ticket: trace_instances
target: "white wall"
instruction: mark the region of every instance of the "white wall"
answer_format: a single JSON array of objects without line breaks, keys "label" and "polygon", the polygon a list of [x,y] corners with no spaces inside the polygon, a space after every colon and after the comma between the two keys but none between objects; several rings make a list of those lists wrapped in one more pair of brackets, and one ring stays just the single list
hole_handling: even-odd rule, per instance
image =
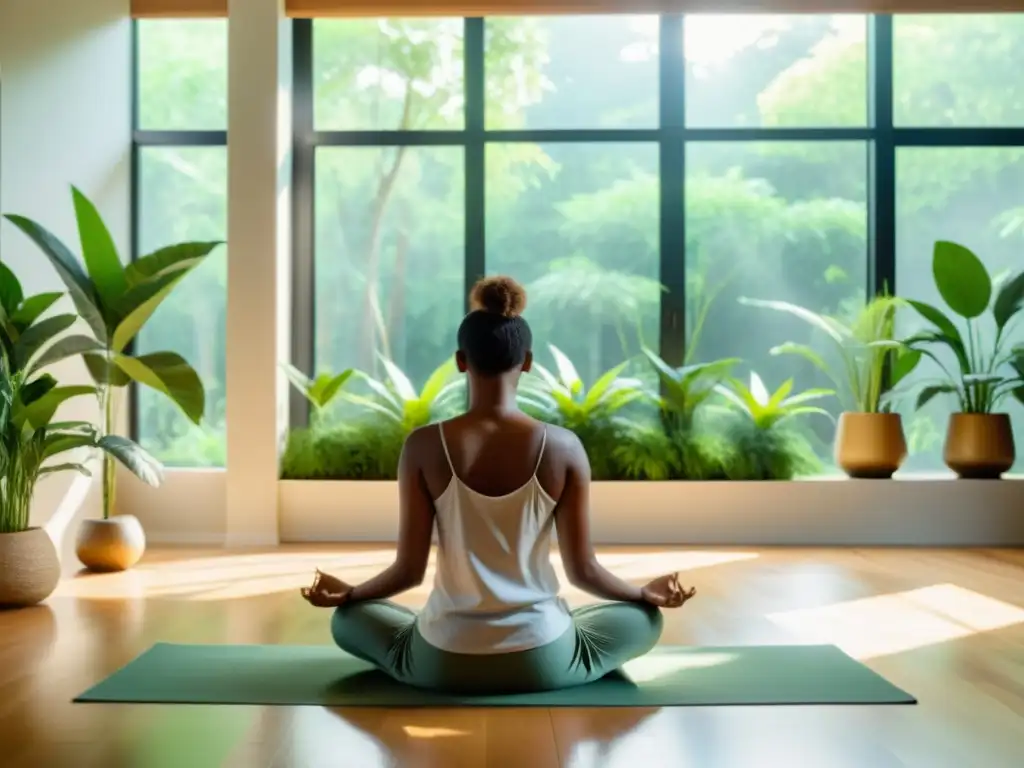
[{"label": "white wall", "polygon": [[[77,250],[76,231],[69,187],[74,183],[99,206],[125,258],[129,247],[131,56],[131,30],[127,0],[0,0],[0,211],[18,213],[39,221]],[[75,476],[67,475],[41,483],[33,507],[33,525],[45,525],[67,552],[70,537],[61,535],[75,519],[99,513],[98,494]],[[20,276],[27,294],[63,288],[46,259],[11,224],[0,225],[0,257]],[[76,360],[52,371],[65,384],[87,380],[83,364]],[[96,406],[85,398],[68,404],[62,414],[70,418],[95,418]]]}]

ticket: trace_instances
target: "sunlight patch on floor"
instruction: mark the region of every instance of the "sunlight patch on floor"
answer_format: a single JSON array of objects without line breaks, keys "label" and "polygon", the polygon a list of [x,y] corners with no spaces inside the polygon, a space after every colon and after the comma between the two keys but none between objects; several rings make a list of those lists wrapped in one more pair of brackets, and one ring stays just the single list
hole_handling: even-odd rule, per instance
[{"label": "sunlight patch on floor", "polygon": [[409,737],[419,739],[431,739],[469,736],[470,732],[465,730],[440,727],[426,727],[407,725],[402,727],[403,732]]},{"label": "sunlight patch on floor", "polygon": [[731,653],[721,653],[660,655],[652,653],[629,662],[623,666],[623,671],[630,680],[639,684],[653,681],[666,677],[670,677],[681,671],[700,668],[707,668],[730,663],[736,659],[736,655]]},{"label": "sunlight patch on floor", "polygon": [[834,644],[853,657],[861,660],[908,651],[989,631],[1024,623],[1024,609],[952,584],[941,584],[904,592],[866,598],[810,609],[773,613],[766,618],[788,630],[803,642]]},{"label": "sunlight patch on floor", "polygon": [[[80,575],[60,582],[56,595],[100,600],[129,598],[171,598],[202,601],[234,600],[293,591],[311,585],[316,567],[356,585],[373,577],[393,562],[394,549],[381,549],[348,553],[316,552],[279,552],[231,555],[219,554],[179,561],[151,562],[124,573]],[[732,551],[654,551],[601,554],[599,559],[619,577],[639,584],[673,571],[681,572],[756,559],[757,553]],[[568,584],[559,556],[553,553],[552,562],[566,597],[575,603],[592,602],[593,598]],[[434,578],[433,557],[422,586],[409,592],[409,597],[425,599]]]}]

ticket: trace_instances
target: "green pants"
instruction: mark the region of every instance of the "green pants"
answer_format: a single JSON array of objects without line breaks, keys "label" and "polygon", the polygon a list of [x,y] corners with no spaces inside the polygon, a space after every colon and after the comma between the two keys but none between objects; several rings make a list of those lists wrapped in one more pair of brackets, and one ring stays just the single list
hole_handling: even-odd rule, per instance
[{"label": "green pants", "polygon": [[498,654],[478,655],[450,653],[430,645],[417,630],[415,612],[389,601],[369,601],[344,605],[335,610],[331,624],[332,637],[342,650],[375,665],[396,680],[413,686],[457,693],[481,695],[532,692],[570,687],[594,681],[617,669],[626,662],[647,653],[658,642],[663,626],[660,610],[647,604],[611,603],[585,606],[572,612],[573,625],[557,640],[535,649]]}]

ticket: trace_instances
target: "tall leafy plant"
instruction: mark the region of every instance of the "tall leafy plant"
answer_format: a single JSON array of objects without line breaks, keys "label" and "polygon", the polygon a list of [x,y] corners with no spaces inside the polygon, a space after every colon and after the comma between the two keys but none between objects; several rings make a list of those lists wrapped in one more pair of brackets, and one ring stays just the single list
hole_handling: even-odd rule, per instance
[{"label": "tall leafy plant", "polygon": [[[188,242],[162,248],[124,266],[110,233],[93,203],[75,187],[71,189],[82,255],[81,261],[58,237],[38,223],[20,215],[5,216],[38,246],[64,283],[78,313],[89,332],[65,336],[47,351],[47,364],[81,354],[96,385],[103,415],[99,431],[101,438],[114,432],[115,392],[133,383],[143,384],[168,396],[196,424],[202,419],[205,403],[204,388],[196,371],[179,354],[167,351],[134,356],[129,349],[132,341],[176,285],[206,258],[221,242]],[[103,473],[104,518],[112,513],[115,499],[113,456],[105,453]]]},{"label": "tall leafy plant", "polygon": [[324,412],[329,406],[341,393],[346,384],[357,372],[353,369],[347,369],[337,374],[322,372],[314,378],[310,378],[292,364],[285,364],[284,369],[285,373],[293,387],[306,398],[313,410],[311,422],[314,427],[321,421]]},{"label": "tall leafy plant", "polygon": [[[743,304],[785,313],[798,318],[820,332],[834,355],[833,361],[810,345],[791,341],[772,348],[771,355],[796,355],[807,360],[830,378],[845,411],[877,413],[889,408],[884,398],[885,393],[905,378],[918,364],[922,353],[907,347],[896,339],[896,321],[898,310],[907,304],[898,297],[883,295],[874,298],[858,311],[851,323],[845,323],[837,318],[815,312],[788,302],[745,298],[738,300]],[[889,382],[884,381],[886,368],[890,371]]]},{"label": "tall leafy plant", "polygon": [[[995,412],[1009,395],[1024,403],[1024,347],[1010,348],[1009,338],[1024,301],[1024,271],[1011,276],[996,285],[981,260],[966,246],[946,241],[935,243],[932,267],[936,287],[948,309],[964,323],[960,328],[945,311],[924,302],[912,300],[908,303],[932,326],[905,339],[904,343],[932,359],[939,367],[945,377],[925,384],[917,396],[917,408],[921,407],[940,394],[953,394],[961,412],[987,414]],[[988,313],[995,327],[988,342],[980,320]],[[950,368],[935,351],[942,348],[948,349],[955,361],[955,367]]]},{"label": "tall leafy plant", "polygon": [[153,458],[131,440],[113,435],[102,435],[95,425],[86,421],[52,421],[59,407],[72,398],[97,395],[93,386],[59,386],[54,377],[40,371],[50,363],[63,357],[64,340],[55,340],[77,320],[75,314],[61,314],[43,318],[43,314],[63,296],[55,292],[25,297],[20,282],[7,266],[0,262],[0,533],[18,532],[28,528],[32,493],[39,480],[53,473],[68,470],[90,473],[82,463],[62,460],[68,452],[94,448],[122,463],[147,483],[156,485],[160,483],[161,467]]},{"label": "tall leafy plant", "polygon": [[668,431],[692,429],[698,409],[712,398],[718,386],[727,380],[733,368],[741,361],[736,357],[707,362],[687,365],[677,368],[671,366],[650,349],[644,349],[645,356],[657,374],[659,385],[659,391],[649,393],[660,409]]}]

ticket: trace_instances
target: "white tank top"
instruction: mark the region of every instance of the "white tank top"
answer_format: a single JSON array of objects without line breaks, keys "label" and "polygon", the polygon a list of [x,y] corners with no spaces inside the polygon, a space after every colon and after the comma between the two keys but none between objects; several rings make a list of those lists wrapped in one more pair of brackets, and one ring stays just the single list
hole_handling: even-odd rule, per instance
[{"label": "white tank top", "polygon": [[418,628],[425,641],[440,649],[461,654],[493,654],[520,651],[542,646],[560,637],[572,624],[567,604],[557,596],[560,585],[550,561],[550,549],[556,503],[542,488],[536,477],[546,442],[546,429],[534,474],[524,486],[504,496],[487,496],[472,490],[459,479],[452,463],[442,428],[439,424],[440,439],[453,476],[447,488],[434,503],[438,532],[437,566],[433,589],[418,619]]}]

